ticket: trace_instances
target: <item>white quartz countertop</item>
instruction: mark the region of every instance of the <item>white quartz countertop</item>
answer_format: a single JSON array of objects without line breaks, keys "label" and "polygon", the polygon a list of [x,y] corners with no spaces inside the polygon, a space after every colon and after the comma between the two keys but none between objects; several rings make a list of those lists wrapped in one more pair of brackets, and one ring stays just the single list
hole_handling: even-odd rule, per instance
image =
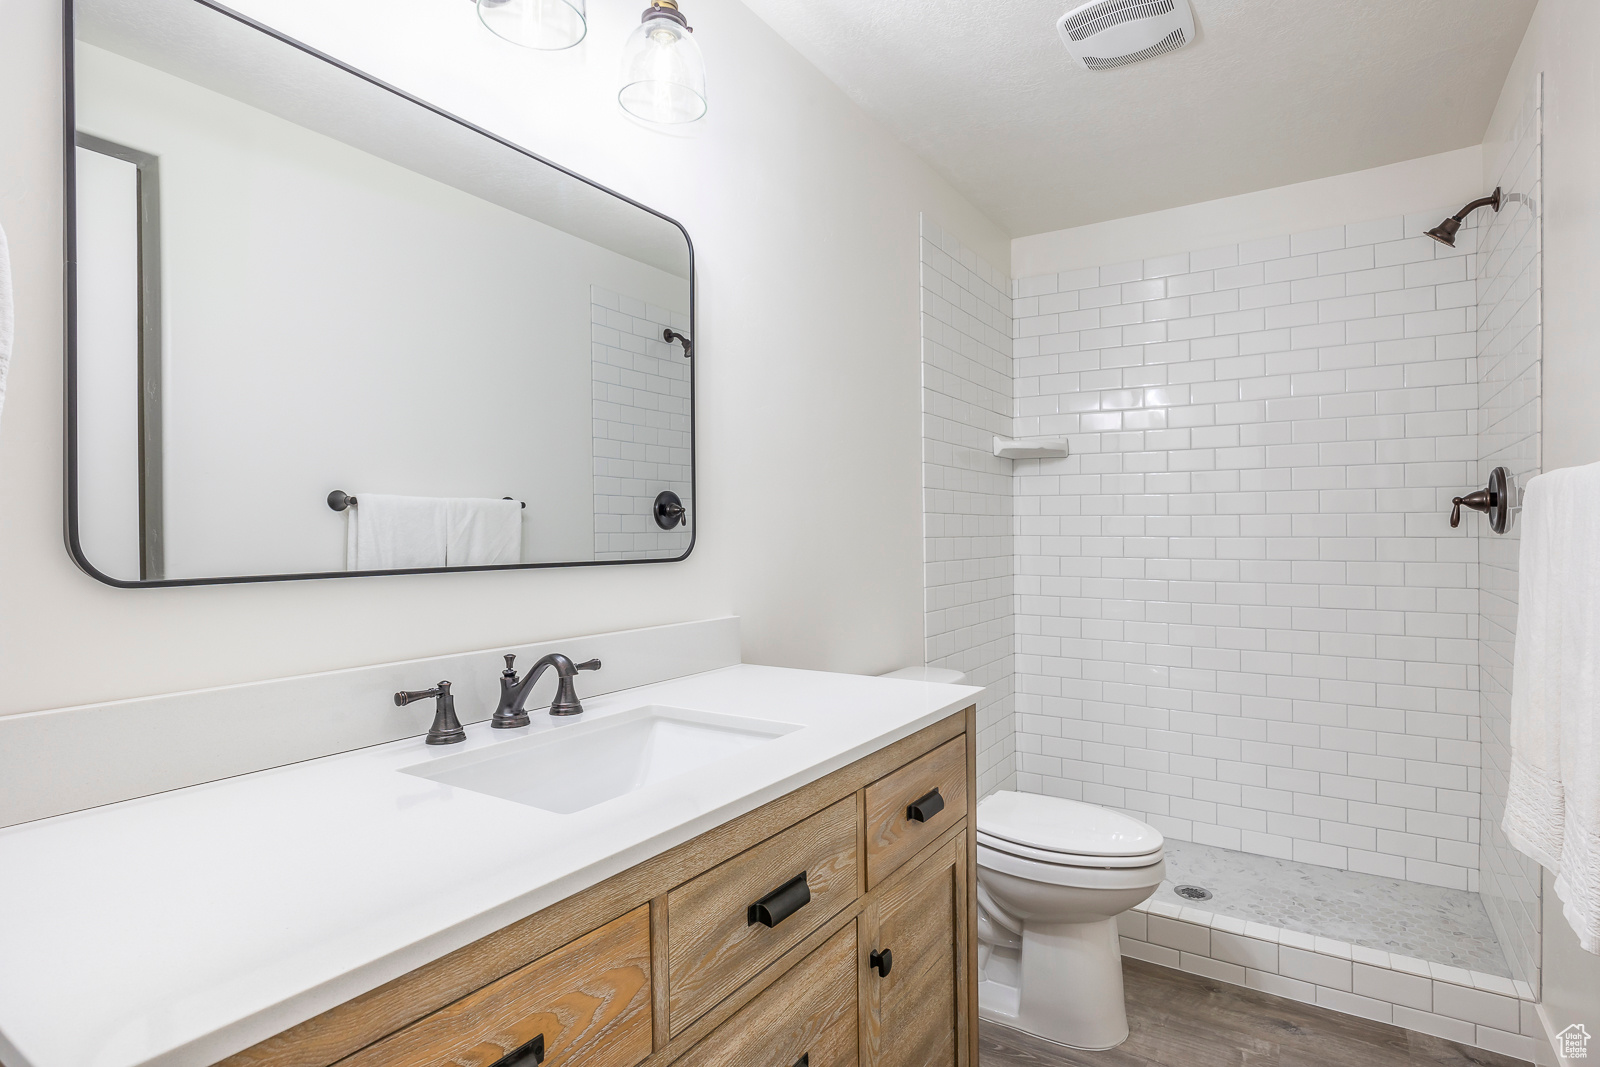
[{"label": "white quartz countertop", "polygon": [[[537,713],[529,730],[492,731],[486,722],[469,726],[465,743],[430,748],[418,737],[2,829],[0,834],[0,1060],[8,1067],[199,1067],[216,1061],[586,888],[885,746],[973,703],[974,687],[740,665],[584,700],[586,713],[569,721]],[[739,754],[572,814],[560,815],[401,772],[418,765],[627,712],[650,704],[801,726]]]}]

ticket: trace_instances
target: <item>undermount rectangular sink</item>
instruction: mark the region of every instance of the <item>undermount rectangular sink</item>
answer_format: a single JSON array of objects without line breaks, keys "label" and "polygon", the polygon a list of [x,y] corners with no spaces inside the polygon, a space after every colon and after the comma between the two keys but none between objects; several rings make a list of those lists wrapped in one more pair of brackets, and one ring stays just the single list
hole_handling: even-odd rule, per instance
[{"label": "undermount rectangular sink", "polygon": [[802,728],[797,725],[653,705],[594,721],[560,726],[554,730],[405,768],[402,772],[559,814],[570,814],[690,772]]}]

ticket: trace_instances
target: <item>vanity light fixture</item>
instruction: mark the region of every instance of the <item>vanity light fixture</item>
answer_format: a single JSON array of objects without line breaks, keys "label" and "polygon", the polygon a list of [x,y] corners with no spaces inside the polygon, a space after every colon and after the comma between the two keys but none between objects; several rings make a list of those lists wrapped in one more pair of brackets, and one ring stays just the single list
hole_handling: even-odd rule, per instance
[{"label": "vanity light fixture", "polygon": [[475,0],[479,17],[484,26],[498,36],[512,43],[535,50],[556,51],[573,47],[583,40],[587,33],[586,0]]},{"label": "vanity light fixture", "polygon": [[701,119],[707,111],[704,61],[689,25],[676,0],[653,0],[641,16],[641,24],[630,34],[624,48],[618,102],[630,115],[647,122],[665,125],[683,124]]}]

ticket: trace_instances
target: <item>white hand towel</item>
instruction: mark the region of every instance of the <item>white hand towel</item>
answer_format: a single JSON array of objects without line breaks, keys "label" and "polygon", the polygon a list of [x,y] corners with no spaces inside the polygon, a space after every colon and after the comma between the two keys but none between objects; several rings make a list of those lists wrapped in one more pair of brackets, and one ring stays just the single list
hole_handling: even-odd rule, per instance
[{"label": "white hand towel", "polygon": [[1552,872],[1565,915],[1586,951],[1600,953],[1600,742],[1600,463],[1554,471],[1529,480],[1524,496],[1519,564],[1519,595],[1511,712],[1512,759],[1503,828],[1510,843]]},{"label": "white hand towel", "polygon": [[515,564],[522,562],[522,504],[515,500],[476,498],[449,499],[447,506],[448,537],[446,554],[448,566],[473,566]]},{"label": "white hand towel", "polygon": [[3,409],[8,371],[12,350],[14,329],[13,293],[7,240],[4,230],[0,228],[0,409]]},{"label": "white hand towel", "polygon": [[445,567],[447,563],[448,526],[448,499],[399,496],[360,492],[357,497],[358,503],[347,511],[347,567],[352,570],[377,570]]}]

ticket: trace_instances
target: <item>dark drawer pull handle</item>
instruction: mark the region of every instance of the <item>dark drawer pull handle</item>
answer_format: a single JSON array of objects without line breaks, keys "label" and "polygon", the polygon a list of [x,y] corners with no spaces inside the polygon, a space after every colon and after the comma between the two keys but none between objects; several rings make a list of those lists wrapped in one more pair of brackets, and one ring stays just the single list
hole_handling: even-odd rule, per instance
[{"label": "dark drawer pull handle", "polygon": [[791,880],[747,908],[747,927],[759,923],[772,929],[811,901],[811,897],[806,872],[802,871]]},{"label": "dark drawer pull handle", "polygon": [[545,1039],[542,1032],[531,1040],[490,1064],[489,1067],[539,1067],[545,1056]]},{"label": "dark drawer pull handle", "polygon": [[869,965],[878,972],[880,977],[887,977],[890,973],[893,963],[891,949],[873,950],[869,958]]},{"label": "dark drawer pull handle", "polygon": [[807,1053],[801,1056],[792,1067],[809,1067],[809,1054]]},{"label": "dark drawer pull handle", "polygon": [[921,822],[927,822],[944,810],[945,802],[936,786],[930,792],[914,801],[907,807],[907,818],[912,821]]}]

